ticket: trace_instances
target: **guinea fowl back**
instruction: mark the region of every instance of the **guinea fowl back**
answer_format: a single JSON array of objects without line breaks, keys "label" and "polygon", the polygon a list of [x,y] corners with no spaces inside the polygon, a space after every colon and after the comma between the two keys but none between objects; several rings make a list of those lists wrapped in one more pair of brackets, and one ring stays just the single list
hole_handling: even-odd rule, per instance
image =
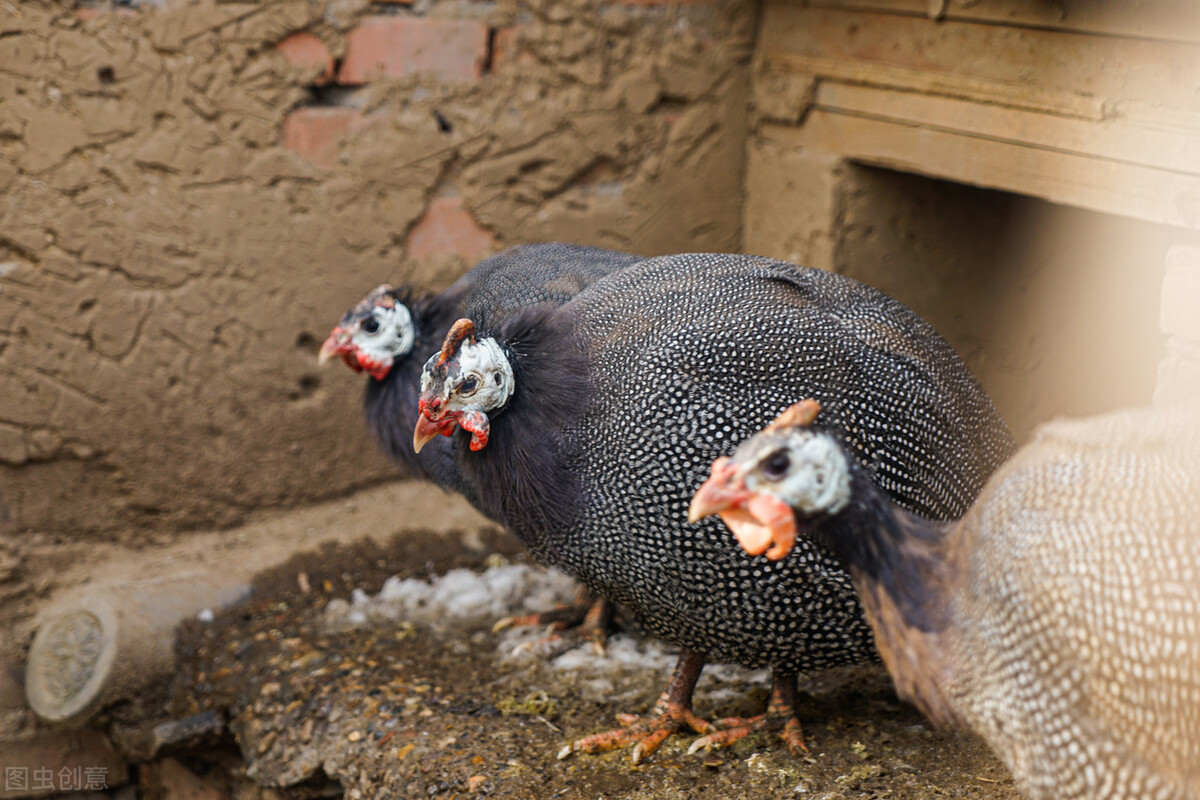
[{"label": "guinea fowl back", "polygon": [[544,303],[563,305],[593,283],[613,272],[643,260],[642,256],[599,248],[561,243],[543,243],[513,247],[484,260],[448,290],[447,295],[463,297],[456,311],[458,317],[488,316],[492,318],[501,318],[521,309]]},{"label": "guinea fowl back", "polygon": [[564,424],[565,449],[577,455],[585,505],[580,522],[548,543],[528,543],[540,557],[570,570],[593,588],[632,608],[655,634],[718,659],[794,671],[874,659],[870,635],[846,573],[824,549],[806,545],[779,563],[748,562],[720,523],[686,524],[688,499],[712,462],[799,397],[816,396],[882,488],[901,504],[933,518],[954,518],[965,511],[989,475],[1012,450],[1012,440],[991,403],[950,347],[910,310],[877,291],[842,276],[762,258],[703,254],[651,258],[595,284],[566,306],[590,372],[595,397],[585,414]]},{"label": "guinea fowl back", "polygon": [[994,478],[962,525],[971,579],[958,599],[959,639],[953,695],[968,721],[993,744],[1031,796],[1041,798],[1200,798],[1200,426],[1194,418],[1141,410],[1046,425]]}]

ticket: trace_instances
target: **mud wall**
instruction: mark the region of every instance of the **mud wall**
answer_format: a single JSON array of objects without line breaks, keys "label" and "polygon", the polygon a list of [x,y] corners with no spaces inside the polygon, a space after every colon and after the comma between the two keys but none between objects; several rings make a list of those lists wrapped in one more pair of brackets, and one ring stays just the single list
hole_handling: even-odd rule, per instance
[{"label": "mud wall", "polygon": [[747,68],[755,23],[751,2],[426,2],[369,4],[361,0],[266,3],[173,0],[163,7],[88,6],[31,1],[0,17],[0,387],[0,536],[0,581],[17,569],[16,536],[26,531],[143,540],[156,528],[233,523],[254,507],[311,501],[395,474],[366,438],[359,416],[361,380],[345,370],[317,371],[315,350],[341,312],[381,280],[442,288],[482,256],[513,243],[562,239],[646,253],[739,248]]}]

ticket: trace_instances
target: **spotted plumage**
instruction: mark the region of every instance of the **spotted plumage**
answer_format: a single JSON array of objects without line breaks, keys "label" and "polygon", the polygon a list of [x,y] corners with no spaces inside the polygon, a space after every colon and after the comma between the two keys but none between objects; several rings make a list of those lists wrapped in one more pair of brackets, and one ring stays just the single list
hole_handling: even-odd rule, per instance
[{"label": "spotted plumage", "polygon": [[[1023,794],[1038,799],[1132,800],[1138,798],[1200,799],[1200,419],[1176,414],[1134,409],[1091,419],[1048,424],[992,477],[971,509],[956,525],[936,525],[896,507],[849,458],[842,477],[851,489],[852,503],[841,511],[797,513],[801,529],[831,548],[849,567],[897,686],[936,720],[964,722],[981,734],[1008,766]],[[828,434],[805,428],[762,433],[713,474],[724,490],[708,485],[696,498],[716,491],[736,507],[739,480],[747,492],[782,493],[783,479],[763,476],[764,457],[784,452],[793,489],[813,467],[799,447]],[[792,502],[816,489],[810,480],[807,491],[791,492]]]},{"label": "spotted plumage", "polygon": [[[1011,453],[1012,439],[985,394],[950,347],[912,311],[876,290],[836,274],[750,256],[694,254],[649,259],[599,281],[560,309],[528,312],[491,329],[481,322],[477,335],[499,340],[515,373],[515,394],[506,407],[477,409],[490,417],[490,443],[479,452],[466,452],[466,436],[458,435],[463,478],[478,489],[482,505],[522,538],[540,560],[568,570],[594,590],[629,608],[650,632],[708,658],[788,673],[873,659],[871,636],[848,576],[828,551],[807,541],[778,563],[747,557],[719,522],[687,523],[688,501],[712,462],[800,397],[817,396],[879,486],[904,506],[936,518],[963,514],[988,476]],[[422,397],[442,409],[458,388],[432,360],[426,367]]]}]

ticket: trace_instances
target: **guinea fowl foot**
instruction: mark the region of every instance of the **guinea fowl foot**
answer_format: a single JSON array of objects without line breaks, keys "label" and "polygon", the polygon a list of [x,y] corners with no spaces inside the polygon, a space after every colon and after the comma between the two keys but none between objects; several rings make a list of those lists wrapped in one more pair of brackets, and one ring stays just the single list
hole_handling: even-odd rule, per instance
[{"label": "guinea fowl foot", "polygon": [[566,651],[582,641],[590,642],[597,655],[605,656],[608,631],[612,617],[612,604],[603,597],[590,602],[586,592],[581,592],[577,603],[563,606],[552,611],[526,615],[505,617],[495,623],[492,629],[494,633],[513,627],[536,626],[548,626],[548,635],[534,642],[521,645],[518,650],[548,649],[554,652]]},{"label": "guinea fowl foot", "polygon": [[636,765],[655,752],[670,735],[686,728],[700,734],[709,734],[715,730],[711,724],[693,714],[690,707],[693,690],[704,664],[704,656],[685,649],[675,667],[668,687],[658,699],[649,718],[625,713],[617,715],[622,728],[586,736],[563,747],[556,756],[563,760],[575,752],[590,753],[605,752],[633,745],[632,760]]},{"label": "guinea fowl foot", "polygon": [[775,674],[773,678],[772,695],[764,714],[746,718],[727,718],[716,721],[715,725],[720,728],[694,741],[688,749],[689,756],[701,750],[727,747],[756,731],[775,731],[793,754],[798,756],[809,752],[795,708],[796,693],[795,686],[796,676]]}]

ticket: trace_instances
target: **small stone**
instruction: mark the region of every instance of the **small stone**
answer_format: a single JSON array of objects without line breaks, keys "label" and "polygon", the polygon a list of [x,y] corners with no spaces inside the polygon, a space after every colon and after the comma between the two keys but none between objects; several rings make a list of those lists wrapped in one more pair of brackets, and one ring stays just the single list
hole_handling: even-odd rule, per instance
[{"label": "small stone", "polygon": [[357,742],[363,739],[363,732],[355,730],[357,731],[351,731],[347,736],[348,741],[353,742],[351,743]]}]

